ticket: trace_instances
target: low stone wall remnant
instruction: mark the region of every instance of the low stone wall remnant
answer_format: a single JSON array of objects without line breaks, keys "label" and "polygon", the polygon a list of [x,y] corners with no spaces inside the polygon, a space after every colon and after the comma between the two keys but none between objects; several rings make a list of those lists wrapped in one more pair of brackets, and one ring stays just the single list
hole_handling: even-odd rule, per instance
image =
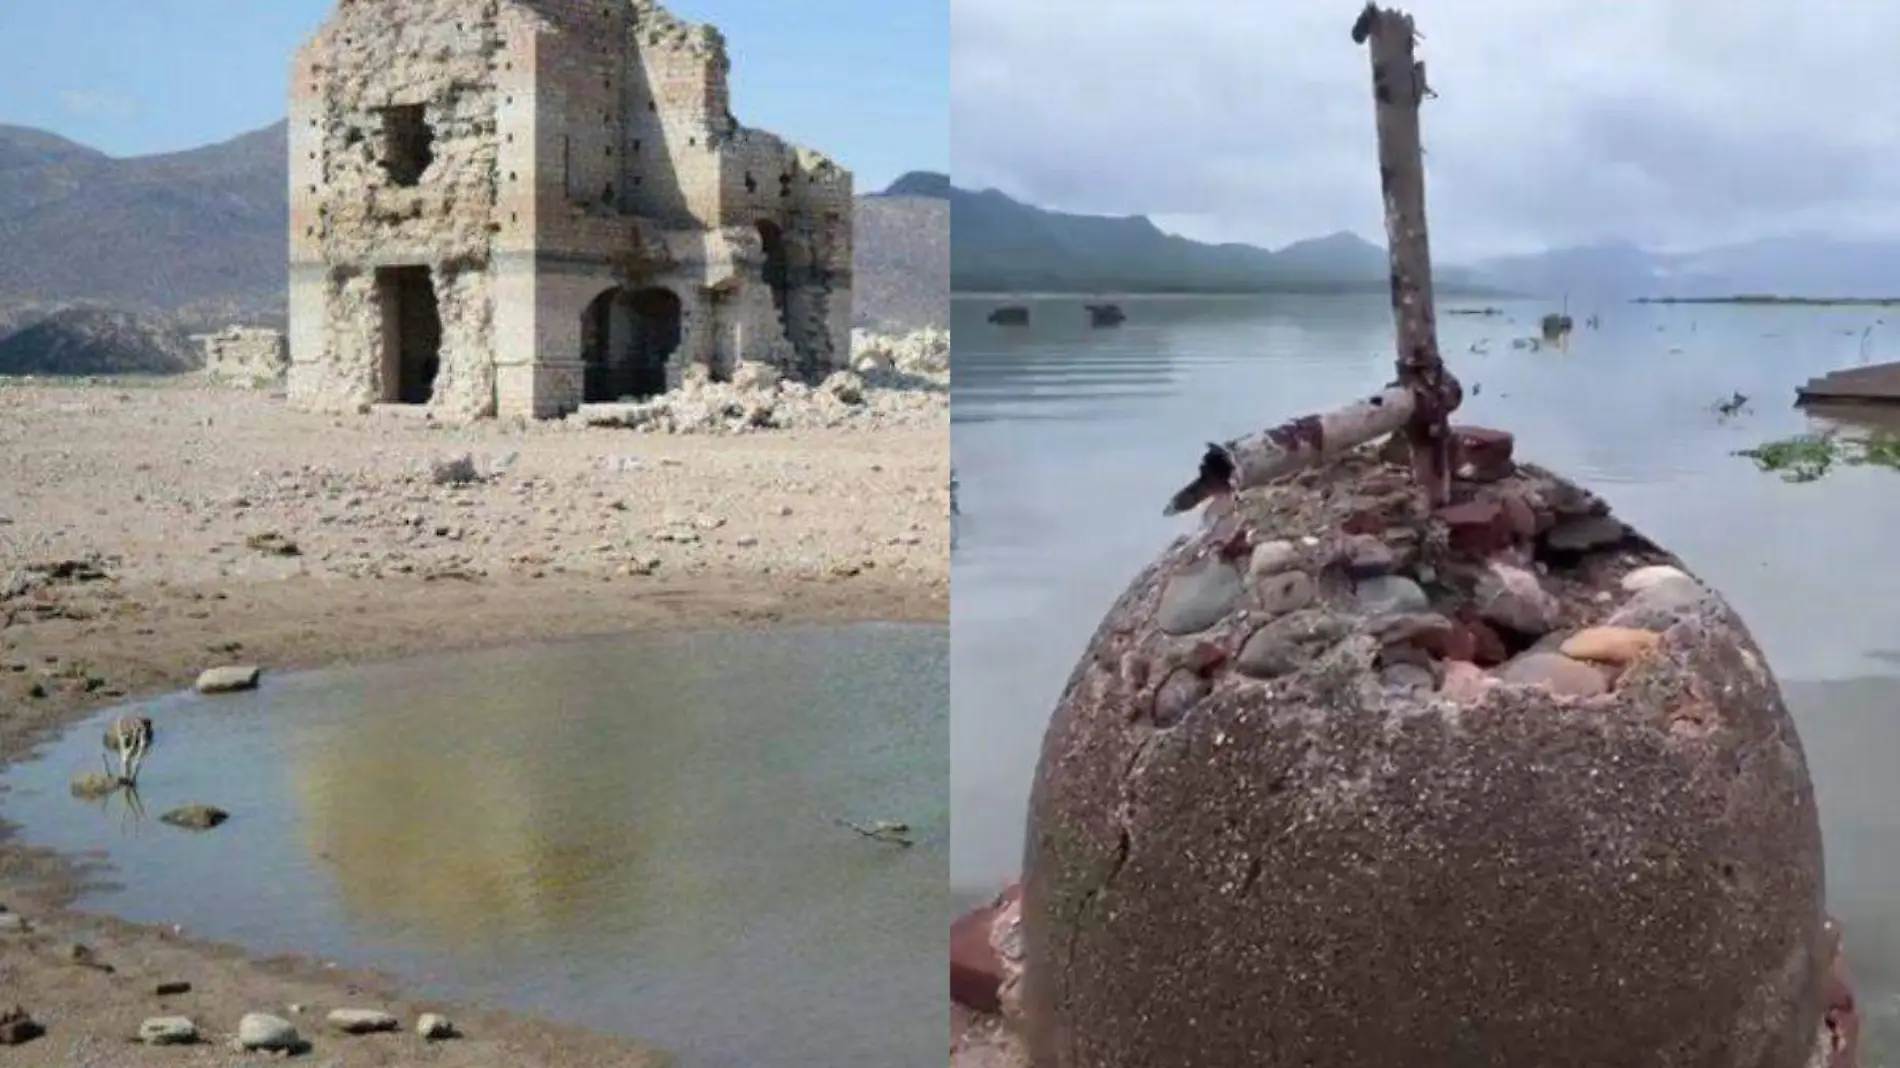
[{"label": "low stone wall remnant", "polygon": [[195,340],[202,346],[204,357],[204,372],[208,380],[219,383],[265,389],[283,383],[289,366],[289,355],[285,334],[274,329],[238,326],[232,326],[216,333],[196,336]]}]

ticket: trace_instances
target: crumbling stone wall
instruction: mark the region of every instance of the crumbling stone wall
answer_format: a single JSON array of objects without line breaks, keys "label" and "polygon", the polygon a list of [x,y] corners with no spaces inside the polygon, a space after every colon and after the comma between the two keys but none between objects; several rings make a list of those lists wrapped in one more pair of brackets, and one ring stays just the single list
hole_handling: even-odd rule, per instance
[{"label": "crumbling stone wall", "polygon": [[647,0],[341,0],[333,17],[296,58],[291,116],[292,259],[290,396],[298,407],[339,410],[389,402],[424,403],[446,415],[562,415],[587,402],[676,388],[695,365],[722,381],[748,361],[811,380],[849,361],[851,175],[823,156],[739,124],[729,110],[729,56],[717,30],[684,22]]},{"label": "crumbling stone wall", "polygon": [[233,326],[214,334],[198,335],[194,339],[202,348],[204,356],[204,371],[209,381],[254,387],[273,385],[283,381],[289,364],[287,340],[281,332],[272,329]]}]

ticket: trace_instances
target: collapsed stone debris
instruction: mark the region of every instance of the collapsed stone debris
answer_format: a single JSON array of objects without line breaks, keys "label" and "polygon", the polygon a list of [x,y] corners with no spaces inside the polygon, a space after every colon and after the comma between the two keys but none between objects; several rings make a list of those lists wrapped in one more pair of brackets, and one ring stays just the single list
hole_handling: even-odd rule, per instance
[{"label": "collapsed stone debris", "polygon": [[692,382],[727,383],[765,374],[811,384],[846,366],[851,309],[852,176],[821,154],[740,124],[730,109],[727,50],[717,30],[680,21],[653,0],[346,0],[296,59],[290,119],[292,185],[289,400],[300,409],[348,411],[375,404],[420,405],[446,417],[564,416],[591,404],[651,398]]}]

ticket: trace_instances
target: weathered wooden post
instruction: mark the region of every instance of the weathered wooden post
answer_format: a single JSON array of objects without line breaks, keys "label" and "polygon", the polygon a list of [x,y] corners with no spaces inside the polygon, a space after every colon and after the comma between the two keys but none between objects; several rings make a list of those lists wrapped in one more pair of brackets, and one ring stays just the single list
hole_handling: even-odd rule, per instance
[{"label": "weathered wooden post", "polygon": [[1333,412],[1299,417],[1279,426],[1225,443],[1209,443],[1197,479],[1172,496],[1163,514],[1173,515],[1266,483],[1403,428],[1407,436],[1414,478],[1431,507],[1448,502],[1454,458],[1449,416],[1462,403],[1462,387],[1444,366],[1437,341],[1425,197],[1419,106],[1429,93],[1423,63],[1415,59],[1416,30],[1408,14],[1367,5],[1351,30],[1355,44],[1370,44],[1379,162],[1389,252],[1391,297],[1397,329],[1396,377],[1392,385],[1374,396]]},{"label": "weathered wooden post", "polygon": [[1411,391],[1415,407],[1406,429],[1414,477],[1431,506],[1441,506],[1449,500],[1453,462],[1449,417],[1462,401],[1461,384],[1445,369],[1438,344],[1425,199],[1425,181],[1419,111],[1429,91],[1423,62],[1415,58],[1416,31],[1411,17],[1397,10],[1376,8],[1369,2],[1352,28],[1354,43],[1369,44],[1376,121],[1378,156],[1391,274],[1391,294],[1397,330],[1397,382]]}]

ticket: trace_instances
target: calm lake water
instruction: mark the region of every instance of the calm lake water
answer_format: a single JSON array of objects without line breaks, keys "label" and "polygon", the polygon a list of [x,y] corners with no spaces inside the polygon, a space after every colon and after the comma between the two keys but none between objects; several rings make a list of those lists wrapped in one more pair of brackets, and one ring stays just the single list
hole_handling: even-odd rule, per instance
[{"label": "calm lake water", "polygon": [[[1900,473],[1845,469],[1818,483],[1789,485],[1732,452],[1811,427],[1792,407],[1794,387],[1812,375],[1866,360],[1900,360],[1900,328],[1881,320],[1887,309],[1573,305],[1572,316],[1601,315],[1600,330],[1579,330],[1566,352],[1512,350],[1552,304],[1506,304],[1504,317],[1440,316],[1442,350],[1468,391],[1459,421],[1513,430],[1519,455],[1582,481],[1725,593],[1765,648],[1797,718],[1819,794],[1827,846],[1829,900],[1848,931],[1852,967],[1870,1024],[1866,1068],[1887,1064],[1874,1050],[1900,1051],[1900,775],[1900,573],[1890,547],[1900,524]],[[1166,497],[1191,478],[1204,445],[1367,394],[1391,378],[1393,326],[1385,298],[1129,299],[1120,329],[1091,331],[1079,300],[1032,301],[1032,329],[987,325],[993,299],[958,300],[954,309],[953,452],[961,512],[953,555],[952,882],[959,901],[988,896],[1019,870],[1028,790],[1047,718],[1090,634],[1135,573],[1194,519],[1159,516]],[[1723,420],[1711,406],[1739,390],[1753,409]]]},{"label": "calm lake water", "polygon": [[[182,695],[144,706],[159,724],[158,744],[141,775],[139,798],[152,819],[128,825],[122,801],[90,805],[68,796],[71,775],[99,768],[99,723],[89,723],[5,777],[0,812],[25,826],[28,841],[72,852],[102,850],[133,892],[98,892],[84,906],[269,951],[299,951],[410,976],[435,990],[633,1036],[674,1052],[684,1068],[790,1068],[921,1065],[941,1057],[947,1020],[941,963],[948,843],[946,724],[949,640],[943,626],[869,626],[628,636],[268,678],[259,692],[211,700]],[[224,826],[198,835],[155,822],[166,808],[198,801],[233,812]],[[834,820],[908,822],[917,844],[908,850],[862,838]]]}]

